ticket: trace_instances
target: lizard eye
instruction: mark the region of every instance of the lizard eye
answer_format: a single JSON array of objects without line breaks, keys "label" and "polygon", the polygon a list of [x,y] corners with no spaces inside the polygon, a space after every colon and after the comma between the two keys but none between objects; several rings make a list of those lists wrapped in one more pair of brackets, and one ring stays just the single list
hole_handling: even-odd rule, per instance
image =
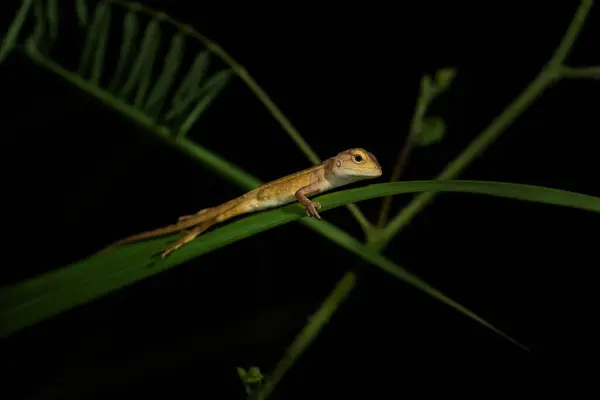
[{"label": "lizard eye", "polygon": [[363,157],[359,154],[356,154],[354,157],[354,161],[357,163],[359,163],[363,161]]}]

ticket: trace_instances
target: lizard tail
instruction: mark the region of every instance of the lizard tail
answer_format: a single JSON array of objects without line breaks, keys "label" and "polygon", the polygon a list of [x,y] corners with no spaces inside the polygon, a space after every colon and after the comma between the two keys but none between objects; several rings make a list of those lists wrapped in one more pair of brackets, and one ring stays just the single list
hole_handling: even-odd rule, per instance
[{"label": "lizard tail", "polygon": [[207,213],[207,214],[195,216],[181,221],[175,224],[170,225],[157,229],[140,233],[121,239],[107,246],[98,252],[101,253],[122,245],[135,242],[142,240],[163,236],[181,231],[191,227],[194,227],[207,221],[215,217]]}]

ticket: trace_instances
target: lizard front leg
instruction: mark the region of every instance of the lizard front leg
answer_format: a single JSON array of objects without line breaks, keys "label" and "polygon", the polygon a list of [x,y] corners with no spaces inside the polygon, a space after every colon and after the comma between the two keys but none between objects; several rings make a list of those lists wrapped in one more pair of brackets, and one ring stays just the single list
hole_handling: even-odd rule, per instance
[{"label": "lizard front leg", "polygon": [[296,191],[295,196],[298,201],[305,206],[307,216],[311,216],[319,220],[322,219],[319,214],[317,210],[321,210],[321,204],[318,202],[313,202],[306,196],[318,193],[321,191],[322,183],[319,181],[309,185],[301,188]]}]

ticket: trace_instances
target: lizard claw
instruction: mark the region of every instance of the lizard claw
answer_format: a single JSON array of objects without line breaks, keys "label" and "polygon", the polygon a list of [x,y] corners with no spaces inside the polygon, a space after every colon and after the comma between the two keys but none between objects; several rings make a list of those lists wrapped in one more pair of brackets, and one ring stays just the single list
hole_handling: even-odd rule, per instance
[{"label": "lizard claw", "polygon": [[167,257],[167,256],[175,251],[195,237],[195,235],[194,234],[193,238],[189,232],[183,232],[186,234],[182,238],[178,239],[174,244],[164,250],[161,254],[161,259],[163,259]]},{"label": "lizard claw", "polygon": [[163,259],[173,252],[175,251],[184,245],[192,241],[199,235],[209,228],[214,224],[212,223],[207,223],[196,226],[193,230],[185,232],[185,236],[182,237],[178,240],[171,246],[164,250],[161,255],[161,259]]},{"label": "lizard claw", "polygon": [[321,204],[318,202],[311,202],[311,203],[305,206],[307,216],[316,218],[316,219],[320,220],[322,219],[317,211],[321,209]]},{"label": "lizard claw", "polygon": [[197,236],[193,233],[186,232],[185,236],[184,236],[178,240],[171,246],[164,250],[161,255],[161,259],[165,258],[170,254],[178,249],[185,244],[189,242],[194,238]]},{"label": "lizard claw", "polygon": [[178,243],[166,249],[166,250],[161,253],[161,259],[163,259],[176,250],[183,245]]}]

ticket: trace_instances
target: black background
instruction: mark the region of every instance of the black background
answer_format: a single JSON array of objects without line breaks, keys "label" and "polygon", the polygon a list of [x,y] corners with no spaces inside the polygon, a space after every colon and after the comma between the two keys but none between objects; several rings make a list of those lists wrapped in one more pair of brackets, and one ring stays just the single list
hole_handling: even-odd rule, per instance
[{"label": "black background", "polygon": [[[590,355],[595,295],[593,279],[597,266],[598,216],[589,212],[483,196],[451,193],[441,195],[390,244],[384,254],[531,348],[529,354],[444,305],[357,258],[294,222],[236,243],[39,324],[5,340],[3,363],[10,372],[7,398],[123,398],[152,394],[175,397],[243,398],[244,391],[234,367],[256,365],[267,373],[345,271],[360,268],[359,286],[308,351],[278,385],[273,398],[298,398],[358,395],[416,398],[451,393],[463,395],[550,389],[576,375],[582,383],[593,371],[582,363]],[[574,14],[578,2],[478,3],[397,2],[393,3],[218,3],[153,0],[152,6],[188,23],[226,49],[253,75],[323,159],[349,147],[363,147],[377,155],[387,180],[408,130],[422,75],[450,65],[459,71],[450,91],[435,101],[431,111],[445,119],[449,130],[442,144],[414,152],[403,180],[432,179],[518,95],[553,55]],[[152,139],[127,120],[15,51],[0,67],[0,82],[5,100],[2,129],[4,240],[2,280],[5,285],[77,261],[122,236],[171,223],[177,217],[230,199],[243,191],[194,161]],[[534,184],[598,196],[598,80],[564,80],[543,94],[460,178]],[[239,79],[224,91],[189,133],[196,142],[265,181],[305,168],[310,163]],[[566,62],[573,66],[599,65],[597,5]],[[322,217],[360,239],[362,232],[346,208],[325,212]],[[63,39],[61,54],[66,64],[77,62],[80,38]],[[371,200],[357,205],[374,221],[381,201]],[[394,213],[410,200],[410,196],[395,197]],[[5,27],[14,13],[4,14]]]}]

